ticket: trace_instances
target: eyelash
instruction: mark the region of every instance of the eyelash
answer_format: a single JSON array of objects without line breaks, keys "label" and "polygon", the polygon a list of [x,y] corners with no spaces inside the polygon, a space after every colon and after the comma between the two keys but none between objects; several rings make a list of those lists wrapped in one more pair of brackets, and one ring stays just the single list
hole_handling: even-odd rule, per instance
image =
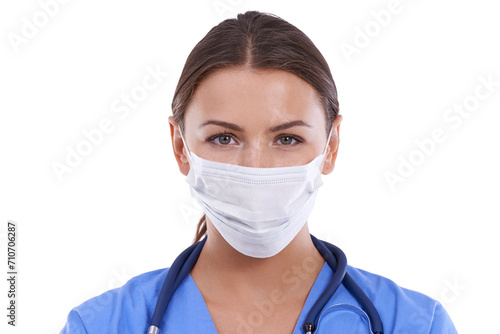
[{"label": "eyelash", "polygon": [[[230,133],[223,131],[225,132],[218,132],[215,134],[206,138],[205,140],[208,142],[212,142],[217,138],[223,135],[234,137],[234,135]],[[289,134],[283,134],[279,136],[278,137],[277,139],[284,137],[290,137],[297,141],[298,143],[302,143],[303,141],[303,139],[297,136]],[[292,146],[297,144],[291,144],[289,145],[283,144],[283,146]],[[220,145],[224,146],[223,144]]]}]

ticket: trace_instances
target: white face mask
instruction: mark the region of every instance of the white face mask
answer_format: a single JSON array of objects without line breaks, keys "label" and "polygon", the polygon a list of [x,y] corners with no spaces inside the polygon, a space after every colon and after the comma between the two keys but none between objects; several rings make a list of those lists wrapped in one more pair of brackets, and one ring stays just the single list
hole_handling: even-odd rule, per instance
[{"label": "white face mask", "polygon": [[190,185],[191,195],[195,198],[211,221],[222,236],[233,248],[245,255],[257,258],[264,258],[274,256],[286,247],[298,233],[304,225],[312,211],[318,190],[323,184],[320,167],[323,161],[333,129],[331,130],[323,152],[307,164],[298,166],[260,168],[243,166],[207,160],[200,157],[190,151],[180,131],[183,142],[188,151],[188,159],[190,163],[190,169],[185,181]]}]

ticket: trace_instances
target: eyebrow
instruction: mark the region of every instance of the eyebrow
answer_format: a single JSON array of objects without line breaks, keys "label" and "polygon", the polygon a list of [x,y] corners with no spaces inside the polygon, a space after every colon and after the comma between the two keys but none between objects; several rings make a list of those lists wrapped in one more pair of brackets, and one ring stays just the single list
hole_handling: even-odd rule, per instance
[{"label": "eyebrow", "polygon": [[[301,120],[294,120],[296,121],[292,121],[288,122],[275,126],[272,127],[267,130],[267,132],[275,132],[280,131],[296,126],[303,126],[310,127],[312,126],[308,124]],[[243,128],[235,124],[223,121],[213,120],[208,120],[200,125],[199,128],[210,124],[217,125],[228,128],[232,130],[237,131],[244,132]]]}]

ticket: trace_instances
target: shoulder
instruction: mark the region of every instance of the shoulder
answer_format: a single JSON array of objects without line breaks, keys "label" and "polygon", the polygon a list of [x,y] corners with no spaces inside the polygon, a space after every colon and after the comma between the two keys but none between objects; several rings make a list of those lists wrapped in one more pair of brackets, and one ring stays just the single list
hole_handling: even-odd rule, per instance
[{"label": "shoulder", "polygon": [[382,297],[386,300],[398,301],[401,303],[411,305],[420,305],[431,306],[437,302],[426,295],[416,291],[404,288],[400,286],[390,279],[361,269],[349,266],[347,271],[350,275],[369,297],[373,296],[373,298]]},{"label": "shoulder", "polygon": [[[68,315],[67,322],[60,334],[101,333],[108,331],[124,333],[136,333],[140,331],[146,332],[148,325],[148,320],[154,309],[156,301],[164,280],[169,268],[165,268],[144,273],[134,277],[129,280],[121,287],[109,290],[99,295],[85,301],[71,310]],[[135,315],[132,317],[128,316],[131,314]]]},{"label": "shoulder", "polygon": [[457,332],[449,316],[440,302],[422,293],[402,287],[397,284],[393,281],[385,277],[363,270],[350,266],[347,269],[349,274],[361,288],[370,299],[378,311],[382,319],[386,333],[426,333],[435,334],[439,333],[448,334],[456,334]]}]

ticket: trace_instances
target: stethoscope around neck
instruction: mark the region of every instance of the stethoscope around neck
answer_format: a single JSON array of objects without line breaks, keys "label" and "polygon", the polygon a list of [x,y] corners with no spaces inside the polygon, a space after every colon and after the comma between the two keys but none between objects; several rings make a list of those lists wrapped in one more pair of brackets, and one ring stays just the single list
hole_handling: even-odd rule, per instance
[{"label": "stethoscope around neck", "polygon": [[[368,316],[371,328],[370,329],[373,334],[383,334],[383,326],[379,315],[373,304],[362,290],[347,272],[347,260],[345,255],[340,248],[325,241],[319,240],[311,234],[312,241],[317,249],[331,268],[334,274],[330,283],[315,303],[309,312],[304,322],[303,329],[306,334],[312,334],[317,328],[318,317],[324,307],[337,290],[342,283],[346,289],[357,301]],[[148,334],[157,334],[166,309],[175,291],[194,266],[208,237],[204,239],[192,245],[182,252],[173,263],[166,276],[150,323]]]}]

